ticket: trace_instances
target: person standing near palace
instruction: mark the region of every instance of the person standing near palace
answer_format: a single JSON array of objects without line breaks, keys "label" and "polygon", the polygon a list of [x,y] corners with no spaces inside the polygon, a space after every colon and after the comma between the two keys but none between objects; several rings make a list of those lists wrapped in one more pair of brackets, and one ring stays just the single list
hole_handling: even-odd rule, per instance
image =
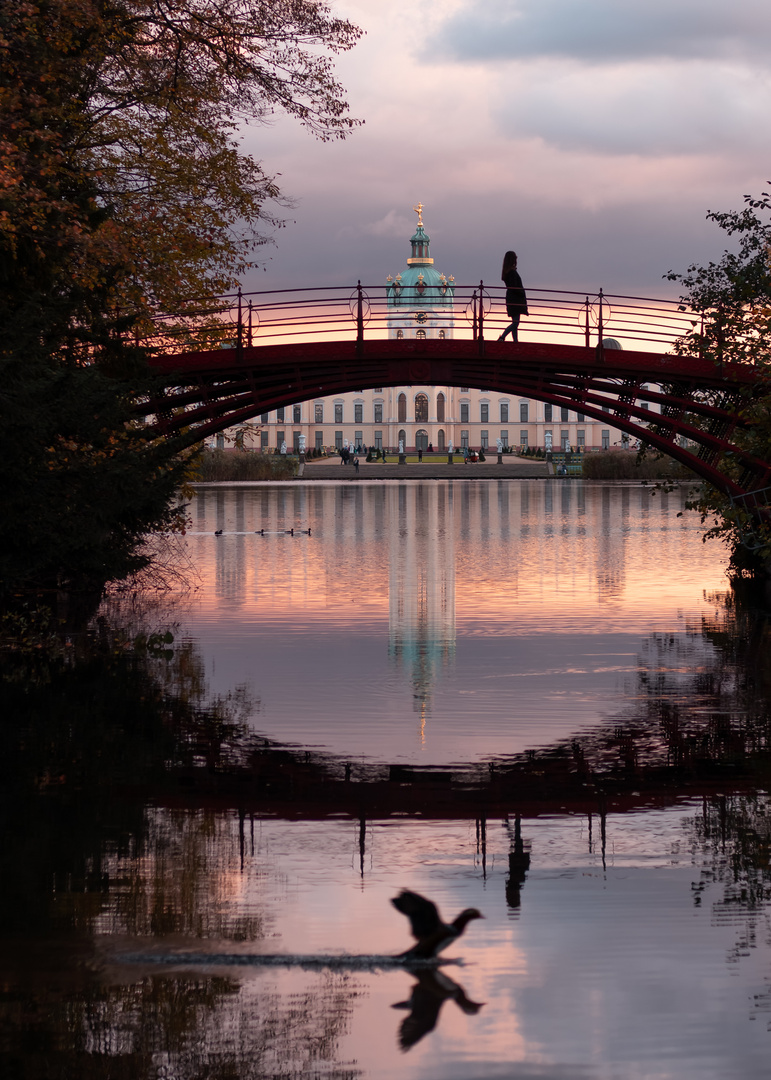
[{"label": "person standing near palace", "polygon": [[528,314],[527,300],[522,281],[517,269],[517,254],[512,251],[507,251],[504,257],[501,276],[503,281],[507,288],[505,301],[508,315],[511,321],[509,325],[497,339],[502,342],[510,332],[514,343],[518,341],[518,329],[520,317]]}]

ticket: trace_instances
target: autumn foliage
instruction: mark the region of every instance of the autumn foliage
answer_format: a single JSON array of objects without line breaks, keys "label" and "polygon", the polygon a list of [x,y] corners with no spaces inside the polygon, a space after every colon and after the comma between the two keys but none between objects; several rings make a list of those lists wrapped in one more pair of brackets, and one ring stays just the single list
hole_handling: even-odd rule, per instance
[{"label": "autumn foliage", "polygon": [[[719,366],[725,362],[753,364],[759,377],[757,385],[739,402],[738,411],[744,424],[732,435],[739,445],[755,458],[771,462],[771,197],[763,195],[758,198],[745,196],[745,207],[741,211],[710,212],[707,216],[731,238],[731,245],[717,262],[690,266],[685,274],[670,272],[666,277],[681,284],[683,305],[700,314],[700,319],[675,349],[686,355],[698,354]],[[710,524],[705,538],[720,538],[730,547],[732,577],[771,576],[771,491],[751,492],[749,500],[737,502],[707,484],[692,505],[702,513],[702,521]],[[742,475],[741,462],[728,458],[720,465],[740,483]]]},{"label": "autumn foliage", "polygon": [[159,311],[195,314],[204,299],[233,288],[279,221],[282,199],[274,178],[241,148],[239,130],[281,111],[294,117],[320,139],[342,137],[353,127],[329,55],[354,45],[360,31],[311,0],[16,0],[0,5],[0,355],[3,414],[0,442],[5,478],[5,511],[0,527],[0,573],[5,593],[22,588],[95,587],[142,564],[141,541],[148,531],[180,523],[175,497],[187,466],[172,441],[156,441],[135,417],[134,402],[153,390],[141,341]]}]

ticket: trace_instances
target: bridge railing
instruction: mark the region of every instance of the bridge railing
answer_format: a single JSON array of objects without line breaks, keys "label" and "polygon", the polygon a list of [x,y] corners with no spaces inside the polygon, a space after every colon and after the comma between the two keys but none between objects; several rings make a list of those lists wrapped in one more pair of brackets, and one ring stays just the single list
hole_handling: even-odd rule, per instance
[{"label": "bridge railing", "polygon": [[[362,285],[234,293],[158,317],[143,341],[162,351],[179,352],[205,348],[239,348],[254,345],[349,339],[353,342],[402,336],[413,339],[421,330],[430,338],[443,335],[454,339],[495,340],[509,323],[505,305],[505,287],[480,282],[473,286],[446,282],[443,286],[405,287],[397,292],[393,285]],[[519,340],[594,345],[611,337],[623,348],[666,352],[678,338],[698,328],[700,317],[673,300],[605,293],[602,289],[594,293],[538,288],[527,288],[529,314],[520,321]]]}]

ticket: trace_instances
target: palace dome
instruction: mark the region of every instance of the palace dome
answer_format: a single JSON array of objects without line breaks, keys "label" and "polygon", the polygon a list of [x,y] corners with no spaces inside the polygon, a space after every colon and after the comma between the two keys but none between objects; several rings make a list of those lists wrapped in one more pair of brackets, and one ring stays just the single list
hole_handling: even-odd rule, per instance
[{"label": "palace dome", "polygon": [[433,267],[433,260],[430,256],[430,238],[424,229],[421,217],[422,203],[416,210],[419,216],[417,229],[410,240],[411,248],[411,256],[407,261],[407,267],[393,279],[389,275],[386,286],[388,307],[419,308],[425,310],[440,308],[452,308],[454,295],[454,278],[447,278]]}]

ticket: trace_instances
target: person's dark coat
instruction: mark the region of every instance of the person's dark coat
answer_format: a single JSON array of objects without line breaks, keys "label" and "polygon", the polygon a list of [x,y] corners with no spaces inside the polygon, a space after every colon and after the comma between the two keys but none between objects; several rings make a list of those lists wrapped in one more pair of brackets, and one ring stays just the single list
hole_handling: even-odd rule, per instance
[{"label": "person's dark coat", "polygon": [[512,317],[517,314],[522,315],[528,313],[527,301],[526,296],[521,278],[517,270],[512,268],[506,274],[503,280],[507,288],[505,301],[508,315]]}]

